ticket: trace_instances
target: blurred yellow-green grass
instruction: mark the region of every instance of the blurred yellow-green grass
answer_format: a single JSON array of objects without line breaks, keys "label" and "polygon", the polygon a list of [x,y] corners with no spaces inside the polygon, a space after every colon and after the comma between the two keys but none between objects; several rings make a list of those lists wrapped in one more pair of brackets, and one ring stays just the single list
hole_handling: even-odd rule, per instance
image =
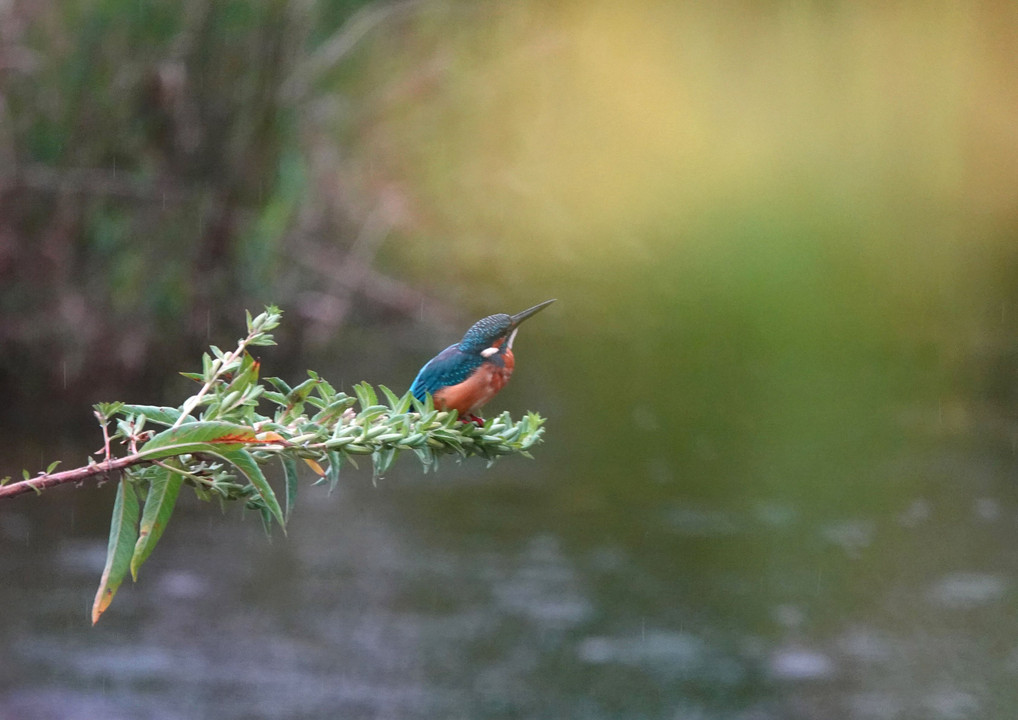
[{"label": "blurred yellow-green grass", "polygon": [[1014,348],[1018,79],[1011,56],[1018,15],[1007,3],[726,3],[586,3],[426,4],[384,32],[372,33],[357,52],[359,75],[344,79],[345,112],[320,117],[328,142],[341,135],[350,148],[348,183],[391,210],[401,238],[387,246],[383,261],[478,313],[557,296],[564,301],[535,329],[545,368],[572,403],[574,427],[588,422],[650,454],[752,464],[782,475],[805,468],[803,483],[819,471],[852,474],[924,430],[949,433],[968,426],[996,371],[989,367]]}]

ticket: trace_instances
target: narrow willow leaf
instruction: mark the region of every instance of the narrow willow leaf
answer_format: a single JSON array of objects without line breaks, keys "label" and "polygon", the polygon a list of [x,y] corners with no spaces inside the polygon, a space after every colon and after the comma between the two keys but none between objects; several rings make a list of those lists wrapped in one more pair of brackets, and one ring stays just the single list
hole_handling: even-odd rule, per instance
[{"label": "narrow willow leaf", "polygon": [[268,377],[264,380],[273,386],[283,394],[292,392],[292,388],[282,379],[277,377]]},{"label": "narrow willow leaf", "polygon": [[281,393],[272,391],[266,391],[262,394],[264,398],[277,405],[285,406],[288,403],[285,395]]},{"label": "narrow willow leaf", "polygon": [[94,601],[92,611],[92,620],[93,626],[110,604],[130,566],[132,556],[138,533],[139,505],[137,495],[134,488],[126,478],[122,478],[119,484],[112,515],[106,563]]},{"label": "narrow willow leaf", "polygon": [[116,420],[117,432],[115,436],[125,437],[132,437],[134,429],[132,425],[121,419]]},{"label": "narrow willow leaf", "polygon": [[395,413],[402,414],[409,412],[412,405],[413,396],[408,390],[400,399],[399,403],[394,410]]},{"label": "narrow willow leaf", "polygon": [[363,410],[378,404],[377,393],[371,385],[365,381],[354,386],[354,391]]},{"label": "narrow willow leaf", "polygon": [[263,528],[267,537],[271,540],[272,520],[272,515],[268,509],[264,506],[259,506],[258,508],[263,525]]},{"label": "narrow willow leaf", "polygon": [[426,473],[431,469],[433,465],[437,465],[437,460],[433,452],[430,447],[424,446],[413,450],[420,460],[422,464],[424,473]]},{"label": "narrow willow leaf", "polygon": [[337,392],[331,384],[325,380],[315,375],[316,382],[316,390],[320,397],[327,402],[332,402],[333,398],[337,395]]},{"label": "narrow willow leaf", "polygon": [[233,378],[228,385],[228,389],[232,391],[242,390],[251,385],[257,381],[260,369],[260,362],[253,357],[250,353],[245,352],[240,363],[240,367],[235,373]]},{"label": "narrow willow leaf", "polygon": [[321,466],[318,462],[311,458],[304,458],[304,462],[318,475],[323,478],[326,476],[326,472]]},{"label": "narrow willow leaf", "polygon": [[367,428],[371,423],[377,419],[391,412],[388,407],[384,405],[379,405],[375,404],[363,409],[358,414],[358,418],[360,422],[364,423]]},{"label": "narrow willow leaf", "polygon": [[342,461],[342,457],[338,451],[330,450],[326,452],[329,459],[329,465],[326,476],[329,483],[329,489],[330,495],[338,483]]},{"label": "narrow willow leaf", "polygon": [[138,570],[147,559],[160,539],[172,513],[184,478],[168,468],[158,467],[158,474],[151,480],[141,519],[138,538],[131,559],[130,568],[133,581],[137,580]]},{"label": "narrow willow leaf", "polygon": [[373,465],[373,473],[375,478],[379,477],[385,473],[392,465],[398,453],[396,449],[392,447],[383,447],[373,453],[372,457]]},{"label": "narrow willow leaf", "polygon": [[393,414],[396,415],[401,414],[407,410],[400,410],[402,399],[386,386],[380,383],[379,387],[386,399]]},{"label": "narrow willow leaf", "polygon": [[239,390],[234,390],[226,393],[220,401],[221,413],[226,413],[236,405],[242,396],[242,392]]},{"label": "narrow willow leaf", "polygon": [[420,401],[414,396],[411,401],[415,411],[424,416],[433,413],[435,410],[433,398],[430,393],[426,393],[424,401]]},{"label": "narrow willow leaf", "polygon": [[218,452],[240,449],[246,444],[257,442],[253,428],[238,424],[216,421],[201,421],[186,424],[161,432],[153,437],[141,447],[140,453],[151,459],[155,459],[188,453],[213,451]]},{"label": "narrow willow leaf", "polygon": [[263,332],[251,339],[248,345],[257,346],[269,346],[276,345],[273,335]]},{"label": "narrow willow leaf", "polygon": [[304,402],[313,389],[316,383],[318,382],[316,378],[312,377],[298,385],[289,392],[287,398],[288,402],[292,405],[297,405]]},{"label": "narrow willow leaf", "polygon": [[298,490],[298,467],[294,458],[290,456],[281,456],[280,460],[284,471],[286,489],[285,500],[285,516],[288,521],[295,504]]},{"label": "narrow willow leaf", "polygon": [[93,405],[94,411],[100,414],[103,419],[109,419],[123,407],[123,403],[118,401],[119,402],[105,403],[98,403]]},{"label": "narrow willow leaf", "polygon": [[214,452],[235,466],[248,480],[258,493],[265,505],[280,525],[285,530],[285,519],[281,507],[275,494],[256,461],[248,452],[242,449],[228,450],[217,448]]},{"label": "narrow willow leaf", "polygon": [[[125,414],[144,415],[150,421],[160,424],[171,426],[175,423],[181,414],[179,408],[160,406],[125,404],[121,410]],[[185,418],[185,422],[189,421]]]}]

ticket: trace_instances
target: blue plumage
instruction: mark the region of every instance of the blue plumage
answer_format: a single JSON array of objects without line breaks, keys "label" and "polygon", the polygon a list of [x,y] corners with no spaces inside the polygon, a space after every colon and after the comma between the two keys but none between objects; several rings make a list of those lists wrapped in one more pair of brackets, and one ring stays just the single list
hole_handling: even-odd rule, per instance
[{"label": "blue plumage", "polygon": [[419,372],[411,386],[410,390],[417,399],[423,401],[427,393],[433,394],[443,387],[455,385],[464,381],[484,362],[484,358],[475,353],[467,353],[460,349],[462,344],[449,346],[426,364]]},{"label": "blue plumage", "polygon": [[512,318],[507,314],[495,314],[477,321],[465,334],[460,343],[448,347],[426,364],[420,371],[411,386],[411,391],[416,398],[423,401],[427,393],[435,393],[442,388],[464,382],[485,360],[479,353],[490,345],[493,339],[503,335],[512,325]]},{"label": "blue plumage", "polygon": [[493,340],[506,334],[513,325],[512,317],[507,314],[499,313],[486,317],[476,322],[465,334],[458,346],[459,350],[464,353],[477,353],[489,346]]}]

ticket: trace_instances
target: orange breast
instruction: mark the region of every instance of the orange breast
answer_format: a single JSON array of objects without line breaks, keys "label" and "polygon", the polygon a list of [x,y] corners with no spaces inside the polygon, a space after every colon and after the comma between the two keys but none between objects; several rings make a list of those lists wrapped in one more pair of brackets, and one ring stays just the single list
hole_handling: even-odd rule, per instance
[{"label": "orange breast", "polygon": [[461,416],[474,413],[494,397],[504,386],[511,376],[514,368],[514,359],[511,350],[506,349],[502,355],[503,365],[492,362],[485,362],[466,380],[458,384],[443,388],[432,394],[436,407],[443,410],[457,410]]}]

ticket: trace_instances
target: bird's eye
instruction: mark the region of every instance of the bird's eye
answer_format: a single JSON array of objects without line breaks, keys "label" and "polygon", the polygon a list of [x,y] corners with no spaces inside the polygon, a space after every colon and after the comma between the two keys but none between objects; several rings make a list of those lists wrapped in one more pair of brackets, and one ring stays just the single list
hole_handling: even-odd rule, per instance
[{"label": "bird's eye", "polygon": [[493,346],[485,349],[481,351],[480,355],[485,358],[490,357],[498,353],[500,348],[497,346]]}]

